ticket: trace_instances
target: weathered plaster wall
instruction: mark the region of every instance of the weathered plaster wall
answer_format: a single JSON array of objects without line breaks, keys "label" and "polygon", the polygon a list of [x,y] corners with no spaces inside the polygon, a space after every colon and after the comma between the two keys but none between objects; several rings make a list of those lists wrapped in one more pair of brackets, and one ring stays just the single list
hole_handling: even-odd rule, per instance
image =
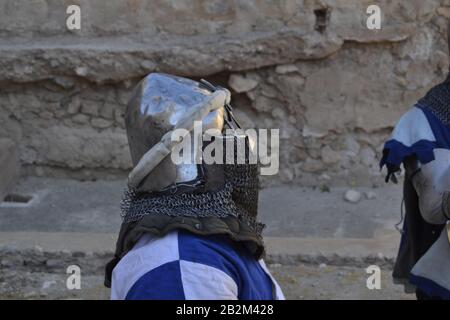
[{"label": "weathered plaster wall", "polygon": [[[149,72],[158,71],[193,77],[203,77],[233,88],[235,107],[247,124],[262,128],[280,128],[281,140],[280,172],[278,176],[265,179],[265,183],[333,184],[371,184],[374,176],[381,181],[377,163],[382,144],[400,115],[433,85],[446,77],[448,66],[446,32],[450,9],[450,0],[404,0],[382,1],[340,0],[232,0],[228,1],[196,0],[113,0],[107,1],[69,0],[1,0],[0,5],[0,137],[10,137],[20,146],[21,161],[29,174],[69,175],[81,178],[104,177],[127,171],[130,165],[122,114],[133,86]],[[74,32],[65,29],[66,7],[70,4],[80,4],[82,11],[82,29]],[[382,30],[372,31],[366,28],[366,6],[377,3],[383,11]]]}]

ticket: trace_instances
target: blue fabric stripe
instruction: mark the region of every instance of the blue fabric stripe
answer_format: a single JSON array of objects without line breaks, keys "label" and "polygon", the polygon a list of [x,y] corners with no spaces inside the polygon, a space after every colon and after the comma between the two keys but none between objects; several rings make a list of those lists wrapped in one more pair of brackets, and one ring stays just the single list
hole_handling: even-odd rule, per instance
[{"label": "blue fabric stripe", "polygon": [[237,285],[238,289],[238,299],[243,300],[251,299],[252,300],[262,300],[273,299],[273,294],[272,281],[255,258],[240,244],[233,241],[224,235],[199,236],[185,231],[179,231],[178,237],[180,259],[183,260],[202,264],[219,269],[231,277]]},{"label": "blue fabric stripe", "polygon": [[239,275],[239,272],[234,263],[236,261],[241,260],[228,237],[220,235],[199,236],[188,232],[180,230],[178,233],[179,259],[202,264],[219,269],[224,272],[232,278],[239,288],[242,280]]},{"label": "blue fabric stripe", "polygon": [[410,274],[410,278],[409,279],[411,283],[415,285],[428,295],[432,297],[439,297],[446,300],[450,300],[450,291],[431,280],[423,277]]},{"label": "blue fabric stripe", "polygon": [[138,279],[126,295],[126,300],[184,300],[185,298],[181,275],[180,264],[178,260],[164,264],[148,272]]},{"label": "blue fabric stripe", "polygon": [[415,143],[409,147],[396,140],[393,139],[386,142],[384,148],[383,152],[384,156],[382,158],[380,162],[380,167],[383,167],[385,165],[393,167],[399,167],[405,158],[412,155],[416,155],[419,161],[423,164],[425,164],[434,160],[434,156],[433,149],[438,148],[438,144],[435,142],[427,140],[421,140]]}]

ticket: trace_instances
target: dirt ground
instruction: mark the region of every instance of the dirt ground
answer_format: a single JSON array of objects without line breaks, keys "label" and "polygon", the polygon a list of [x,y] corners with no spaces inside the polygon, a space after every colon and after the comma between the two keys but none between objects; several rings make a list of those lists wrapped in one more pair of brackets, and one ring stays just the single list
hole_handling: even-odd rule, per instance
[{"label": "dirt ground", "polygon": [[[309,265],[285,266],[274,264],[270,268],[274,276],[278,281],[288,299],[312,300],[323,299],[343,300],[352,299],[414,299],[414,295],[407,295],[402,292],[402,287],[393,285],[390,278],[391,270],[381,270],[381,289],[368,290],[366,286],[366,280],[368,276],[364,268],[347,266]],[[0,271],[0,299],[109,299],[109,290],[103,287],[103,275],[81,275],[81,290],[67,290],[65,283],[68,275],[61,273],[27,272],[4,269]]]},{"label": "dirt ground", "polygon": [[353,299],[376,300],[380,299],[391,300],[415,299],[413,295],[405,294],[402,287],[392,283],[391,276],[392,270],[386,269],[381,269],[381,289],[377,289],[369,290],[366,285],[367,279],[370,275],[366,273],[365,268],[348,266],[308,265],[299,265],[297,266],[272,266],[271,270],[273,275],[279,283],[287,299],[304,300],[302,299],[313,300],[355,300]]}]

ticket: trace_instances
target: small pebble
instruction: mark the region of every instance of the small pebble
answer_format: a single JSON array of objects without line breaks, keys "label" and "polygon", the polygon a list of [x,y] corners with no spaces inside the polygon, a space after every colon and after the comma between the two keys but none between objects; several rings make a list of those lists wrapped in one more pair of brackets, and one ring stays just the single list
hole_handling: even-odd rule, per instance
[{"label": "small pebble", "polygon": [[376,199],[377,198],[377,194],[373,191],[367,191],[369,192],[365,192],[365,197],[370,200],[372,199]]},{"label": "small pebble", "polygon": [[344,195],[344,200],[351,203],[356,203],[360,201],[361,199],[361,194],[360,192],[353,189],[350,189],[346,191]]}]

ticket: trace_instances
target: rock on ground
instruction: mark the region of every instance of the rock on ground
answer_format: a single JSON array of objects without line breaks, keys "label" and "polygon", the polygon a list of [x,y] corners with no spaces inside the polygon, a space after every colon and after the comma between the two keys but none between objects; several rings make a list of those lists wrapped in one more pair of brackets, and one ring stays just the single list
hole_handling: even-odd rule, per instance
[{"label": "rock on ground", "polygon": [[360,201],[362,196],[360,192],[356,190],[350,189],[345,192],[344,197],[345,200],[352,203],[356,203]]}]

